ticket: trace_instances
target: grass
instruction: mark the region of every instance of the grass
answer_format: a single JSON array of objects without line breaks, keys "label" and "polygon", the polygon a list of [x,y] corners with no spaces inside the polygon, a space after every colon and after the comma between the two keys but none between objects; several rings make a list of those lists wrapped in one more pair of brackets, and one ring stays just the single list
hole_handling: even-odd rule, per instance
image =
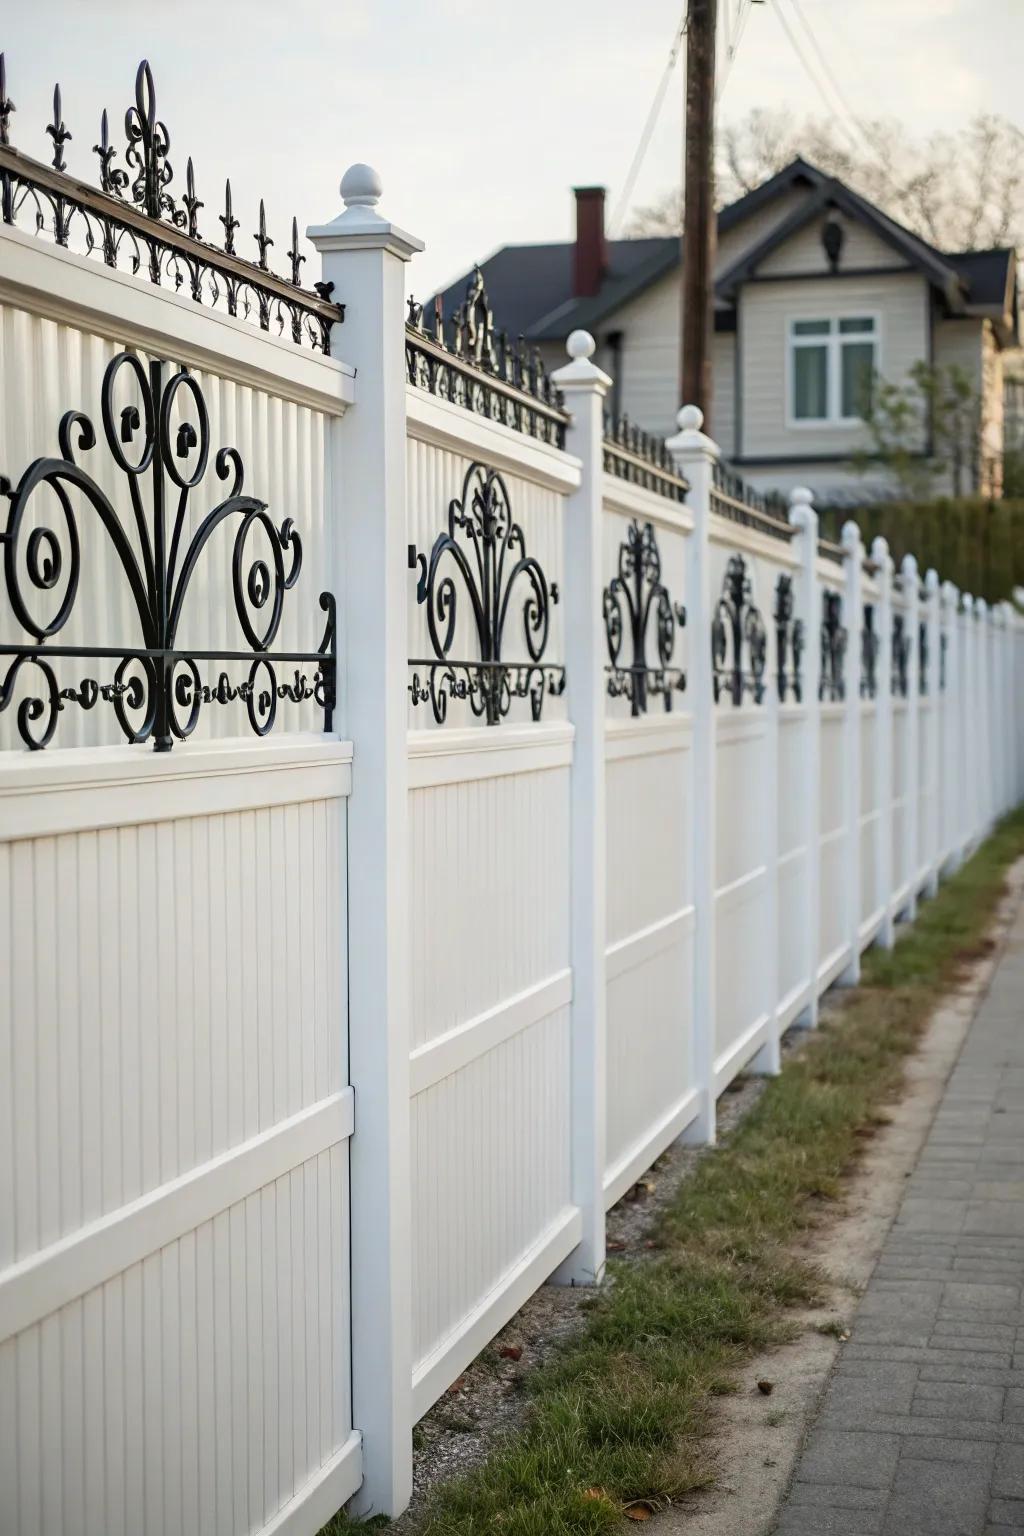
[{"label": "grass", "polygon": [[[799,1238],[837,1198],[860,1149],[884,1120],[883,1106],[900,1092],[904,1065],[938,1000],[955,984],[965,965],[985,952],[985,937],[1012,861],[1024,851],[1024,813],[1009,818],[930,903],[892,951],[872,950],[865,957],[862,984],[772,1082],[729,1140],[702,1159],[658,1224],[655,1252],[610,1266],[610,1282],[596,1292],[584,1335],[527,1380],[531,1403],[525,1426],[498,1445],[479,1469],[433,1492],[418,1528],[424,1536],[593,1536],[622,1527],[622,1515],[659,1507],[712,1480],[707,1445],[717,1395],[734,1387],[733,1372],[753,1355],[792,1333],[786,1308],[813,1300],[819,1282],[813,1268],[799,1256]],[[322,1535],[337,1536],[350,1527],[338,1517]]]}]

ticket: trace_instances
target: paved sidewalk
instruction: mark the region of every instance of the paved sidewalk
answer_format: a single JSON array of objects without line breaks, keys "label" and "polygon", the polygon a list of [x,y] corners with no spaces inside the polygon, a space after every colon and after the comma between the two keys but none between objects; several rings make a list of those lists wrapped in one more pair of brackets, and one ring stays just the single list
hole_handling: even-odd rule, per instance
[{"label": "paved sidewalk", "polygon": [[992,1536],[1024,1531],[1024,909],[1021,905],[988,994],[970,1029],[898,1215],[885,1244],[776,1526],[778,1536]]}]

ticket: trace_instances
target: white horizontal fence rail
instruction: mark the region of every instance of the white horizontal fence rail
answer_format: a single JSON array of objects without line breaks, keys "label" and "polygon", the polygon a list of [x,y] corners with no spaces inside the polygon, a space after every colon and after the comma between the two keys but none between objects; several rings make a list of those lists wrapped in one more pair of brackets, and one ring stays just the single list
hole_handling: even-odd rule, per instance
[{"label": "white horizontal fence rail", "polygon": [[[601,1283],[607,1211],[673,1140],[714,1141],[717,1098],[740,1072],[777,1073],[785,1031],[815,1025],[823,992],[856,981],[865,947],[893,944],[896,929],[1024,795],[1024,621],[1008,604],[991,609],[905,558],[897,575],[884,538],[866,554],[853,521],[837,546],[821,542],[811,492],[794,490],[786,517],[725,473],[692,405],[667,445],[601,421],[609,381],[580,332],[553,381],[496,339],[482,284],[471,288],[448,347],[405,318],[405,269],[420,243],[378,213],[379,178],[361,165],[343,179],[344,213],[310,232],[347,314],[333,341],[345,360],[306,355],[229,317],[13,231],[0,229],[0,363],[26,386],[0,409],[0,473],[52,451],[64,410],[102,414],[98,378],[119,349],[188,366],[207,403],[212,447],[235,447],[276,528],[290,515],[305,547],[278,643],[315,653],[321,590],[337,598],[337,706],[331,730],[306,698],[268,740],[239,739],[220,703],[205,705],[198,736],[167,753],[111,744],[110,719],[66,700],[59,739],[41,757],[17,750],[16,711],[0,711],[0,1232],[0,1522],[18,1536],[275,1532],[309,1536],[347,1499],[357,1513],[398,1514],[412,1494],[412,1426],[541,1283]],[[191,642],[212,652],[236,613],[230,542],[193,595]],[[112,645],[127,615],[111,561],[84,539],[81,585]],[[130,519],[130,493],[109,463],[96,477]],[[167,428],[188,454],[189,436],[179,400]]]}]

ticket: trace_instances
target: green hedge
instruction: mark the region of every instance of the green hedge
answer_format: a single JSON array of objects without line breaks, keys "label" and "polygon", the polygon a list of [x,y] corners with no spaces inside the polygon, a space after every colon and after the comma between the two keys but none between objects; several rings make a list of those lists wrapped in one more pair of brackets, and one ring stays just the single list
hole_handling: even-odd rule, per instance
[{"label": "green hedge", "polygon": [[820,527],[823,537],[837,541],[843,524],[850,517],[859,524],[866,547],[878,533],[886,538],[897,567],[906,552],[915,554],[921,573],[933,566],[943,580],[951,580],[962,590],[992,602],[1011,597],[1014,586],[1024,586],[1024,499],[991,500],[979,498],[940,499],[929,503],[870,503],[856,509],[822,508]]}]

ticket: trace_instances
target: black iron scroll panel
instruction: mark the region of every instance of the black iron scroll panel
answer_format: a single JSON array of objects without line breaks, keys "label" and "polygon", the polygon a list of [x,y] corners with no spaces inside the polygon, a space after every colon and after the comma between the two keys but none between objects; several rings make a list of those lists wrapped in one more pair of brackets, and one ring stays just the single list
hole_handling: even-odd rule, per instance
[{"label": "black iron scroll panel", "polygon": [[267,234],[263,202],[253,239],[257,259],[249,261],[238,254],[234,238],[240,221],[234,216],[230,180],[225,185],[225,212],[218,217],[225,235],[220,249],[200,236],[199,213],[206,206],[197,193],[193,161],[187,159],[184,189],[172,190],[171,139],[166,125],[158,118],[153,74],[146,59],[139,64],[135,84],[135,104],[125,113],[125,167],[117,165],[118,151],[111,143],[108,112],[101,113],[99,140],[93,147],[99,161],[99,190],[68,175],[63,146],[73,137],[63,120],[60,87],[54,91],[53,120],[46,129],[53,147],[49,165],[36,160],[10,144],[10,121],[15,106],[7,95],[4,59],[0,53],[0,220],[10,226],[23,225],[61,245],[99,254],[107,266],[145,274],[153,284],[172,286],[203,305],[224,306],[230,315],[256,321],[263,328],[329,354],[332,327],[344,319],[343,307],[331,301],[331,284],[315,284],[312,291],[301,287],[297,220],[293,220],[289,279],[271,272],[266,254],[273,241]]},{"label": "black iron scroll panel", "polygon": [[743,555],[733,554],[727,563],[722,591],[712,622],[711,638],[713,693],[716,704],[725,693],[736,707],[740,705],[748,692],[756,705],[762,703],[765,695],[764,679],[767,662],[767,634],[761,613],[752,600],[752,586]]},{"label": "black iron scroll panel", "polygon": [[[609,663],[606,668],[608,696],[628,698],[634,718],[647,712],[650,696],[661,696],[666,712],[672,709],[672,693],[686,689],[685,672],[671,665],[678,628],[686,625],[685,607],[673,602],[661,579],[661,560],[653,525],[633,520],[619,549],[618,572],[603,593],[603,607]],[[647,665],[647,633],[652,614],[655,620],[658,665]],[[624,663],[621,655],[628,631],[632,661]]]},{"label": "black iron scroll panel", "polygon": [[791,693],[794,703],[802,702],[802,675],[801,666],[804,647],[804,622],[795,616],[795,600],[792,576],[783,572],[777,579],[775,591],[774,618],[776,638],[777,683],[779,700],[784,703]]},{"label": "black iron scroll panel", "polygon": [[837,702],[845,700],[845,661],[848,638],[847,631],[842,622],[843,603],[841,593],[826,588],[822,596],[821,651],[821,673],[819,687],[819,700]]},{"label": "black iron scroll panel", "polygon": [[[122,352],[107,365],[100,390],[104,445],[124,480],[132,511],[133,530],[126,528],[109,496],[75,456],[95,450],[98,436],[90,418],[79,410],[66,411],[58,426],[59,457],[41,457],[28,466],[16,487],[0,478],[0,493],[10,498],[6,526],[2,534],[4,593],[14,620],[32,641],[0,644],[0,714],[21,694],[15,717],[22,741],[36,751],[50,744],[62,713],[73,704],[90,711],[100,700],[110,705],[128,742],[151,741],[158,752],[193,734],[204,705],[244,700],[250,728],[261,737],[274,728],[279,700],[313,700],[324,712],[324,730],[331,730],[336,684],[336,626],[334,597],[319,595],[327,624],[318,650],[274,651],[286,593],[294,588],[301,568],[302,544],[291,517],[275,526],[265,502],[243,492],[244,467],[237,449],[222,446],[213,459],[217,477],[230,488],[189,534],[191,494],[204,482],[210,461],[210,420],[202,392],[184,367],[167,376],[167,364]],[[62,643],[59,637],[80,603],[82,546],[100,527],[110,543],[134,606],[140,637],[114,646]],[[235,526],[230,568],[235,612],[247,648],[217,650],[185,648],[178,637],[183,604],[212,534],[230,520]],[[112,674],[61,684],[58,661],[113,664]],[[220,670],[214,681],[202,680],[200,662],[248,663],[242,678]],[[247,557],[247,542],[258,530],[269,557]],[[118,409],[115,397],[122,373],[133,398]],[[46,593],[54,605],[48,618],[33,611]],[[286,681],[279,681],[277,668],[287,665]]]},{"label": "black iron scroll panel", "polygon": [[[500,723],[516,699],[529,699],[533,720],[540,720],[545,697],[564,692],[565,668],[546,660],[552,607],[558,602],[558,585],[549,582],[537,559],[527,554],[522,526],[513,519],[507,485],[498,471],[474,461],[465,474],[461,495],[449,504],[447,528],[438,535],[428,556],[410,544],[408,554],[410,570],[418,571],[416,602],[426,605],[428,634],[434,655],[410,658],[411,679],[409,690],[413,706],[429,701],[437,724],[445,723],[450,698],[467,702],[473,714],[492,726]],[[509,613],[522,596],[521,617],[528,659],[510,661],[503,655]],[[453,657],[460,598],[465,600],[475,632],[479,656]]]},{"label": "black iron scroll panel", "polygon": [[908,667],[911,641],[906,631],[905,618],[903,614],[897,612],[893,617],[891,671],[891,693],[898,697],[906,698],[908,694]]},{"label": "black iron scroll panel", "polygon": [[409,298],[405,350],[407,379],[416,387],[519,432],[560,448],[564,447],[567,418],[560,393],[544,365],[537,347],[530,348],[521,335],[514,344],[505,331],[496,331],[482,274],[478,266],[468,282],[465,300],[447,320],[440,297],[434,300],[432,329],[428,330],[423,305]]},{"label": "black iron scroll panel", "polygon": [[861,697],[873,701],[877,695],[877,665],[880,643],[880,638],[875,628],[875,609],[873,604],[864,604],[861,634],[861,678],[860,689]]}]

